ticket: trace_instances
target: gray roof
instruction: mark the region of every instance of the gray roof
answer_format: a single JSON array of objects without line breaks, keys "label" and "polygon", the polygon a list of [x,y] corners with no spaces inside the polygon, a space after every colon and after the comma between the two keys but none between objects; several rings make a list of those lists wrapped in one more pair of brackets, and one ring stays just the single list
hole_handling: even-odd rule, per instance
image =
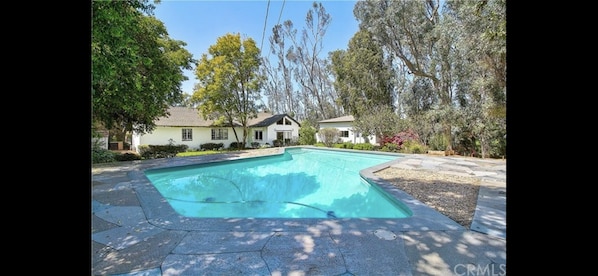
[{"label": "gray roof", "polygon": [[324,123],[341,122],[352,122],[354,121],[354,117],[352,115],[348,115],[346,116],[338,117],[325,120],[319,121],[319,123]]},{"label": "gray roof", "polygon": [[[196,108],[180,107],[170,107],[168,111],[171,115],[167,117],[160,117],[156,122],[156,126],[175,126],[180,127],[184,126],[189,127],[209,127],[214,126],[214,120],[205,120],[198,110]],[[299,125],[298,122],[286,114],[280,114],[274,115],[270,113],[260,112],[256,118],[252,118],[248,120],[248,127],[261,127],[268,126],[275,123],[282,118],[286,116],[290,119],[294,121]],[[241,126],[239,122],[234,122],[235,126]]]}]

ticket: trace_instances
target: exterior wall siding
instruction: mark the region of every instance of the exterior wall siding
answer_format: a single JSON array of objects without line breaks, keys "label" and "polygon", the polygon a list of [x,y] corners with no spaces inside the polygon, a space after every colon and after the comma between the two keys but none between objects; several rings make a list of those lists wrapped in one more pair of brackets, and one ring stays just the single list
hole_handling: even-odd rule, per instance
[{"label": "exterior wall siding", "polygon": [[[232,127],[227,127],[228,131],[228,139],[224,140],[212,140],[211,135],[211,129],[218,127],[157,127],[153,132],[142,135],[133,135],[132,142],[132,150],[139,152],[139,145],[164,145],[168,144],[171,138],[176,145],[182,144],[186,145],[191,149],[199,149],[201,144],[208,143],[223,143],[224,148],[228,148],[232,142],[236,142],[235,135]],[[287,132],[289,137],[285,138],[298,139],[299,129],[299,125],[292,120],[285,117],[292,125],[278,125],[275,123],[267,127],[263,127],[249,128],[246,146],[250,147],[252,142],[259,142],[261,147],[267,143],[273,147],[273,140],[277,139],[277,132]],[[182,141],[182,128],[192,128],[192,141]],[[262,140],[254,140],[254,130],[263,130]],[[243,135],[243,129],[239,127],[235,129],[241,142]]]},{"label": "exterior wall siding", "polygon": [[[320,123],[320,129],[329,128],[335,128],[341,131],[349,131],[348,137],[339,137],[342,142],[350,142],[354,144],[361,143],[365,143],[364,137],[360,134],[355,132],[352,127],[352,122],[330,122],[328,123]],[[377,145],[376,136],[370,136],[369,139],[370,144]],[[316,137],[317,142],[322,142],[323,140],[317,132]]]}]

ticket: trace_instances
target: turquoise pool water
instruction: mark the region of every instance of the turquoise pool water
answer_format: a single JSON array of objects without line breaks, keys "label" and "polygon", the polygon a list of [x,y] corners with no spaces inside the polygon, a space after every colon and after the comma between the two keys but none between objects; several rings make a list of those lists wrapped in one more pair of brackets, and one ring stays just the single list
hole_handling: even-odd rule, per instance
[{"label": "turquoise pool water", "polygon": [[288,148],[283,155],[259,157],[178,167],[146,170],[145,175],[178,214],[188,217],[209,218],[402,218],[411,216],[411,211],[402,203],[384,191],[375,184],[371,184],[359,175],[359,170],[400,158],[396,156],[300,148]]}]

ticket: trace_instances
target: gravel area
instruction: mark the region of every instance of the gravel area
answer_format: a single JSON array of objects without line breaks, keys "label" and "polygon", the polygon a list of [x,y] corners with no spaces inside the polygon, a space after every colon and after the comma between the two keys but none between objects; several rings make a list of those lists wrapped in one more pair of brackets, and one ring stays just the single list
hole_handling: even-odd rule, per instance
[{"label": "gravel area", "polygon": [[388,181],[403,191],[409,194],[416,199],[438,211],[468,229],[469,229],[474,215],[477,202],[480,180],[474,177],[466,177],[419,170],[407,170],[390,167],[374,173],[378,176]]}]

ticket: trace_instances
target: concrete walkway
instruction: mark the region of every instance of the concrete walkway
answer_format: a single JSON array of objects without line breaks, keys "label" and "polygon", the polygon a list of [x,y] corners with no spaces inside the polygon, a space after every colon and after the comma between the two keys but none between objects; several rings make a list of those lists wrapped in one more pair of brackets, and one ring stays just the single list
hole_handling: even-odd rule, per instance
[{"label": "concrete walkway", "polygon": [[[442,157],[423,155],[404,155],[396,160],[363,170],[360,173],[406,204],[413,212],[413,217],[398,219],[208,219],[189,218],[178,215],[163,198],[142,173],[146,169],[202,163],[283,153],[284,147],[213,155],[125,162],[108,165],[103,164],[92,167],[91,234],[92,254],[91,263],[92,275],[302,275],[506,275],[506,161],[456,157]],[[443,173],[480,177],[481,183],[478,198],[478,204],[470,230],[465,228],[374,175],[374,172],[389,166],[396,166],[404,169],[427,170]]]}]

